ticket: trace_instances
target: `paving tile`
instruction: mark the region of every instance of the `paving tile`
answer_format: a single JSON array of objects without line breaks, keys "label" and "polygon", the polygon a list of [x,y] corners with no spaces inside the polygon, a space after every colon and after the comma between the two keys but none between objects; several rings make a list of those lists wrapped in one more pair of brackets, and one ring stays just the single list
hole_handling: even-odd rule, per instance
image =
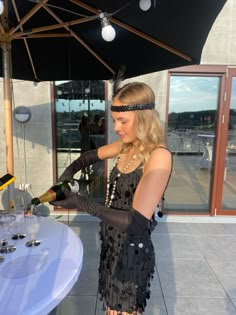
[{"label": "paving tile", "polygon": [[56,307],[49,313],[46,315],[62,315],[61,312],[60,304]]},{"label": "paving tile", "polygon": [[232,298],[236,299],[236,268],[235,259],[234,261],[224,262],[214,261],[210,261],[209,264],[214,272],[216,276],[219,280],[224,289],[227,293],[230,298]]},{"label": "paving tile", "polygon": [[91,295],[95,295],[97,294],[98,284],[98,268],[94,266],[93,268],[89,266],[89,267],[84,264],[78,280],[71,290],[68,295],[74,295],[72,296],[79,295],[84,295],[82,296]]},{"label": "paving tile", "polygon": [[236,232],[236,224],[224,224],[225,228],[230,234],[234,234],[235,236]]},{"label": "paving tile", "polygon": [[235,236],[231,235],[224,235],[224,237],[223,237],[219,235],[215,235],[214,237],[210,237],[207,235],[193,235],[193,236],[196,241],[199,248],[207,260],[212,260],[229,261],[236,260],[236,245],[235,247],[236,239],[236,234]]},{"label": "paving tile", "polygon": [[[154,296],[149,299],[151,300],[147,300],[147,306],[144,313],[146,315],[167,315],[165,304],[163,298],[160,296]],[[104,315],[103,306],[102,302],[99,301],[97,302],[96,315]],[[89,315],[91,314],[87,314],[85,315]]]},{"label": "paving tile", "polygon": [[168,315],[236,315],[236,309],[230,300],[226,298],[182,298],[178,297],[177,299],[167,297],[165,301],[168,313]]},{"label": "paving tile", "polygon": [[158,222],[158,224],[155,229],[154,228],[153,234],[189,234],[189,231],[185,223],[164,223]]},{"label": "paving tile", "polygon": [[226,224],[216,223],[204,223],[200,224],[196,223],[190,223],[186,224],[187,228],[191,234],[208,235],[225,235],[230,234],[230,231],[227,229]]},{"label": "paving tile", "polygon": [[82,242],[84,251],[83,262],[83,266],[85,265],[90,267],[94,267],[99,265],[100,251],[100,237],[98,232],[99,228],[99,225],[95,222],[80,222],[76,227],[74,223],[74,226],[72,228],[76,234],[77,232]]},{"label": "paving tile", "polygon": [[165,304],[163,298],[159,296],[158,297],[154,297],[154,296],[149,299],[151,300],[147,300],[147,306],[144,313],[146,315],[167,315]]},{"label": "paving tile", "polygon": [[[159,222],[157,227],[154,231],[152,237],[156,253],[157,268],[161,283],[156,274],[151,286],[151,296],[144,315],[169,315],[230,315],[236,314],[236,248],[235,244],[236,238],[236,224],[214,223],[207,223]],[[100,252],[99,221],[71,221],[70,225],[74,231],[80,235],[84,248],[84,258],[83,267],[79,279],[67,296],[50,315],[104,315],[101,302],[96,299],[98,280],[98,264]],[[162,291],[165,297],[163,301]]]},{"label": "paving tile", "polygon": [[[151,283],[151,296],[150,300],[147,300],[147,305],[148,305],[146,309],[145,314],[150,315],[157,315],[161,314],[162,315],[166,315],[165,307],[164,302],[162,297],[162,293],[158,276],[155,273],[154,278]],[[98,299],[97,304],[97,310],[96,315],[104,315],[103,307],[103,303]]]},{"label": "paving tile", "polygon": [[215,275],[209,266],[206,261],[202,260],[184,259],[157,259],[157,267],[164,296],[165,297],[210,297],[221,298],[226,296],[225,292],[221,286]]},{"label": "paving tile", "polygon": [[156,272],[154,275],[153,281],[152,279],[151,284],[151,300],[154,297],[158,297],[162,296],[162,294],[159,278]]},{"label": "paving tile", "polygon": [[196,243],[194,239],[191,235],[176,235],[160,234],[156,234],[151,236],[155,247],[156,249],[156,256],[162,258],[189,258],[204,259],[204,258]]},{"label": "paving tile", "polygon": [[103,309],[103,303],[101,301],[97,300],[96,311],[95,315],[105,315],[105,311]]},{"label": "paving tile", "polygon": [[96,303],[96,296],[67,296],[60,304],[56,309],[56,313],[52,314],[48,314],[51,315],[92,315],[95,313]]},{"label": "paving tile", "polygon": [[236,299],[231,299],[231,300],[235,307],[236,307]]},{"label": "paving tile", "polygon": [[83,258],[83,266],[87,266],[93,268],[91,267],[99,266],[100,254],[100,244],[96,243],[96,240],[90,241],[87,240],[87,241],[81,239],[83,246],[84,253]]},{"label": "paving tile", "polygon": [[79,222],[71,222],[70,226],[82,239],[83,237],[89,240],[94,238],[94,235],[98,234],[100,229],[98,222],[94,222],[92,221],[90,222],[83,221]]}]

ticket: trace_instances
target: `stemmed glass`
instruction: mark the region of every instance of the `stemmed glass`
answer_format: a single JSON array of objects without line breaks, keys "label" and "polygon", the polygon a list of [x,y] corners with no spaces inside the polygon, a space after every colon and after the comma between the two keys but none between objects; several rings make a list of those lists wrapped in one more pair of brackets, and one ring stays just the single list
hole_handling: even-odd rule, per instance
[{"label": "stemmed glass", "polygon": [[22,215],[18,215],[15,222],[14,221],[13,228],[13,234],[12,238],[13,240],[17,240],[22,239],[26,237],[26,234],[22,231],[24,231],[24,224],[22,223],[24,223],[23,219],[24,221],[24,216]]},{"label": "stemmed glass", "polygon": [[36,239],[36,235],[39,229],[39,217],[38,217],[34,215],[27,215],[29,216],[25,216],[26,228],[26,230],[30,237],[30,240],[26,242],[26,246],[29,247],[41,245],[39,244],[42,242]]},{"label": "stemmed glass", "polygon": [[12,226],[15,220],[16,220],[16,216],[12,214],[4,213],[5,214],[0,214],[0,230],[1,234],[0,235],[0,253],[5,253],[3,254],[14,252],[16,249],[17,248],[13,245],[11,245],[7,242],[9,242],[10,236],[12,232]]}]

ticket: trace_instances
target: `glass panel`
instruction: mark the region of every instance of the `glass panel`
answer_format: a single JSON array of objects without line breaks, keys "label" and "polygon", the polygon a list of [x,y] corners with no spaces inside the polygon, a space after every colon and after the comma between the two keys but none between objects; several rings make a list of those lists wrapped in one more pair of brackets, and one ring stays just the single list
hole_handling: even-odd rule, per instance
[{"label": "glass panel", "polygon": [[173,171],[165,196],[165,210],[170,211],[208,211],[209,207],[211,180],[211,173],[214,153],[215,133],[219,91],[220,77],[192,76],[171,76],[168,121],[168,146],[173,154]]},{"label": "glass panel", "polygon": [[[90,81],[79,81],[55,82],[56,125],[56,140],[57,162],[57,175],[60,176],[64,170],[71,162],[79,157],[83,152],[97,148],[105,143],[105,85],[104,81]],[[83,169],[74,176],[79,179],[80,185],[80,193],[98,202],[103,202],[104,198],[104,162],[99,162],[92,166]]]},{"label": "glass panel", "polygon": [[236,210],[236,80],[235,76],[232,80],[232,89],[230,105],[229,121],[228,128],[228,134],[226,152],[225,171],[223,188],[222,209]]}]

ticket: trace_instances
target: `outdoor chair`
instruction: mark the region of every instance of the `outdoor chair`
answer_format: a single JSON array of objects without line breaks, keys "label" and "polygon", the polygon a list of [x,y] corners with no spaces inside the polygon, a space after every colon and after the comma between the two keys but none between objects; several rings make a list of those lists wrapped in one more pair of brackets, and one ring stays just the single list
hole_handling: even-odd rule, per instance
[{"label": "outdoor chair", "polygon": [[197,172],[203,169],[210,171],[211,171],[212,165],[212,146],[210,145],[206,145],[205,144],[203,153],[199,160],[198,160],[195,168]]}]

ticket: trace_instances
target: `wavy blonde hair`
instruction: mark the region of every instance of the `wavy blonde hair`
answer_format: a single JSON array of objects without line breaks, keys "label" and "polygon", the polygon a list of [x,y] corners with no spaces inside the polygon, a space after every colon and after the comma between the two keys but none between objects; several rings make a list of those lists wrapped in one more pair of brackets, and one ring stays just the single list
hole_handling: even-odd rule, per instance
[{"label": "wavy blonde hair", "polygon": [[[155,148],[159,146],[163,143],[163,132],[161,124],[158,113],[155,109],[152,110],[149,109],[145,110],[138,110],[134,111],[135,115],[135,120],[136,136],[139,142],[139,147],[142,158],[146,161],[149,157],[151,151]],[[134,83],[129,83],[118,89],[114,96],[113,95],[113,100],[118,100],[125,105],[144,104],[155,103],[155,95],[153,91],[147,84],[139,82],[132,82]],[[124,144],[121,151],[125,151],[130,148],[130,144]]]}]

